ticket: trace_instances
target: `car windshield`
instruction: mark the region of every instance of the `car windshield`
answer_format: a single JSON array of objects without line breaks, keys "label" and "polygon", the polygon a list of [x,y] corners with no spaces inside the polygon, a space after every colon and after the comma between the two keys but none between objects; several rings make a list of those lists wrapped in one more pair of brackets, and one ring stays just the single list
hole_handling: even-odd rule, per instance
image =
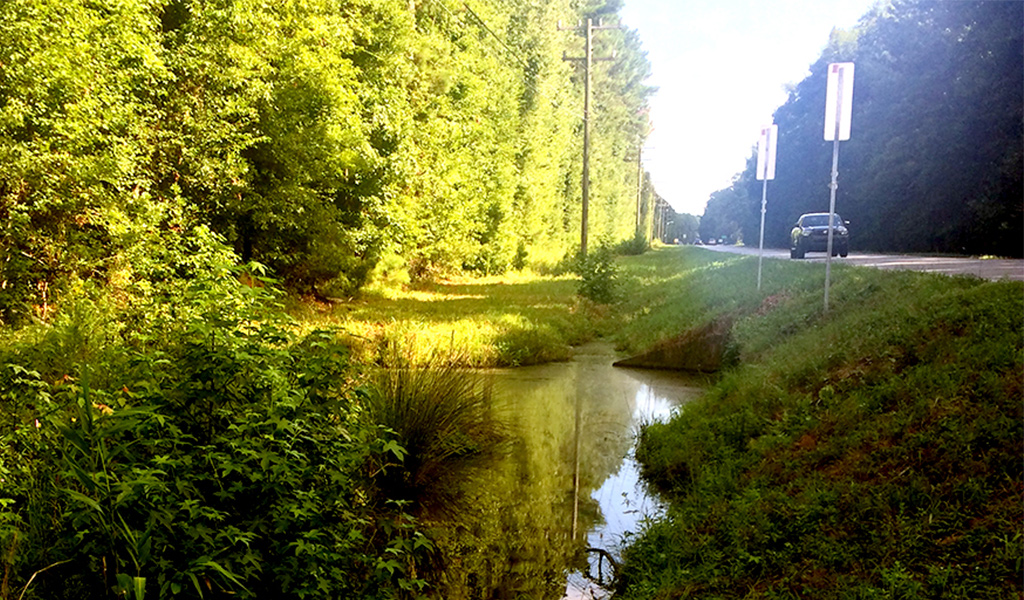
[{"label": "car windshield", "polygon": [[[809,215],[804,217],[802,225],[808,227],[821,227],[828,226],[828,214],[823,214],[821,215]],[[839,215],[835,213],[834,218],[834,225],[840,225],[843,223]]]}]

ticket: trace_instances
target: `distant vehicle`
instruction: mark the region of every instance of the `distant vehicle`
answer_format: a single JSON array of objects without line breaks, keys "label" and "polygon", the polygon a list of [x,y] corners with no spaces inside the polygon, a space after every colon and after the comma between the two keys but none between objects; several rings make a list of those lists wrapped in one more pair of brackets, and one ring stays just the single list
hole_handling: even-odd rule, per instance
[{"label": "distant vehicle", "polygon": [[[806,252],[827,252],[829,213],[808,213],[802,215],[794,226],[791,232],[791,258],[798,259],[804,258]],[[833,242],[832,255],[846,257],[849,251],[849,222],[843,221],[838,214],[833,214]]]}]

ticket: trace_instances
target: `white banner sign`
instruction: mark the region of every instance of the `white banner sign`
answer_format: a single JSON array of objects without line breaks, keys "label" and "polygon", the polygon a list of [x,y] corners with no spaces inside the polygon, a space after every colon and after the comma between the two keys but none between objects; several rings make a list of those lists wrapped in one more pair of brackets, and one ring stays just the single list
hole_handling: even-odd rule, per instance
[{"label": "white banner sign", "polygon": [[758,147],[756,174],[756,180],[773,180],[775,176],[776,154],[776,142],[778,134],[778,126],[774,124],[773,125],[762,127],[759,140]]},{"label": "white banner sign", "polygon": [[839,141],[845,141],[850,139],[854,72],[854,63],[833,63],[828,66],[824,131],[824,141],[835,141],[837,132]]}]

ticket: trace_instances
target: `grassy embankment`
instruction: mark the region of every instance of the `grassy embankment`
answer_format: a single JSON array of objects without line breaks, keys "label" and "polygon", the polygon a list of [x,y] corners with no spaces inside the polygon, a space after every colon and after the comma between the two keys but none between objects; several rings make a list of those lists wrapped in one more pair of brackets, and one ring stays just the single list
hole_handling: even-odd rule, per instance
[{"label": "grassy embankment", "polygon": [[886,272],[835,265],[829,313],[822,311],[822,265],[767,260],[762,293],[755,290],[756,260],[689,249],[670,248],[619,260],[622,301],[603,313],[571,299],[572,280],[525,277],[513,282],[483,281],[439,286],[415,293],[375,291],[364,300],[309,320],[335,322],[359,336],[366,354],[403,343],[416,356],[451,353],[467,364],[485,365],[536,362],[567,356],[567,345],[603,333],[622,350],[633,351],[723,315],[733,319],[734,349],[739,361],[700,401],[687,406],[672,422],[645,429],[638,453],[646,475],[671,503],[666,517],[629,542],[617,594],[624,598],[726,597],[961,598],[1010,597],[1020,594],[1024,475],[1022,467],[1024,339],[1024,285],[904,272]]},{"label": "grassy embankment", "polygon": [[752,292],[756,262],[749,259],[687,269],[669,277],[653,256],[646,269],[663,283],[645,288],[648,298],[625,329],[657,332],[667,323],[693,323],[716,313],[734,317],[733,334],[739,361],[700,401],[687,406],[672,422],[645,429],[638,452],[645,476],[670,500],[668,514],[630,542],[618,585],[619,598],[741,597],[886,598],[1007,598],[1021,595],[1024,470],[1022,464],[1024,433],[1024,284],[841,267],[834,271],[830,313],[822,311],[822,266],[778,261],[766,262],[765,293]]}]

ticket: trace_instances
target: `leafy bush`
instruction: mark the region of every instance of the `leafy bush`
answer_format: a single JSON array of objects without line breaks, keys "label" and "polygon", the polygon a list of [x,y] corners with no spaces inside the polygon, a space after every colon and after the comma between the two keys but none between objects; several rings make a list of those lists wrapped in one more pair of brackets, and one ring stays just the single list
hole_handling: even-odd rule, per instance
[{"label": "leafy bush", "polygon": [[584,256],[577,259],[576,270],[581,279],[578,288],[578,295],[599,304],[609,304],[616,300],[618,283],[617,277],[618,273],[614,261],[614,255],[609,245],[603,245]]},{"label": "leafy bush", "polygon": [[650,248],[650,244],[645,234],[638,230],[631,239],[623,241],[616,245],[615,250],[616,254],[626,256],[636,256],[646,253]]},{"label": "leafy bush", "polygon": [[413,565],[431,547],[411,515],[385,498],[369,504],[367,464],[383,464],[402,449],[384,443],[380,429],[357,419],[351,386],[355,373],[333,335],[316,331],[302,340],[291,340],[280,317],[267,308],[267,291],[236,284],[232,302],[222,294],[228,287],[195,286],[186,294],[187,320],[164,320],[159,343],[151,336],[134,338],[145,343],[118,347],[116,352],[82,352],[82,362],[70,355],[63,376],[53,379],[18,362],[34,353],[11,352],[0,358],[4,425],[0,438],[0,540],[8,589],[21,589],[27,598],[56,598],[157,597],[199,598],[210,594],[278,598],[397,597],[423,588]]}]

